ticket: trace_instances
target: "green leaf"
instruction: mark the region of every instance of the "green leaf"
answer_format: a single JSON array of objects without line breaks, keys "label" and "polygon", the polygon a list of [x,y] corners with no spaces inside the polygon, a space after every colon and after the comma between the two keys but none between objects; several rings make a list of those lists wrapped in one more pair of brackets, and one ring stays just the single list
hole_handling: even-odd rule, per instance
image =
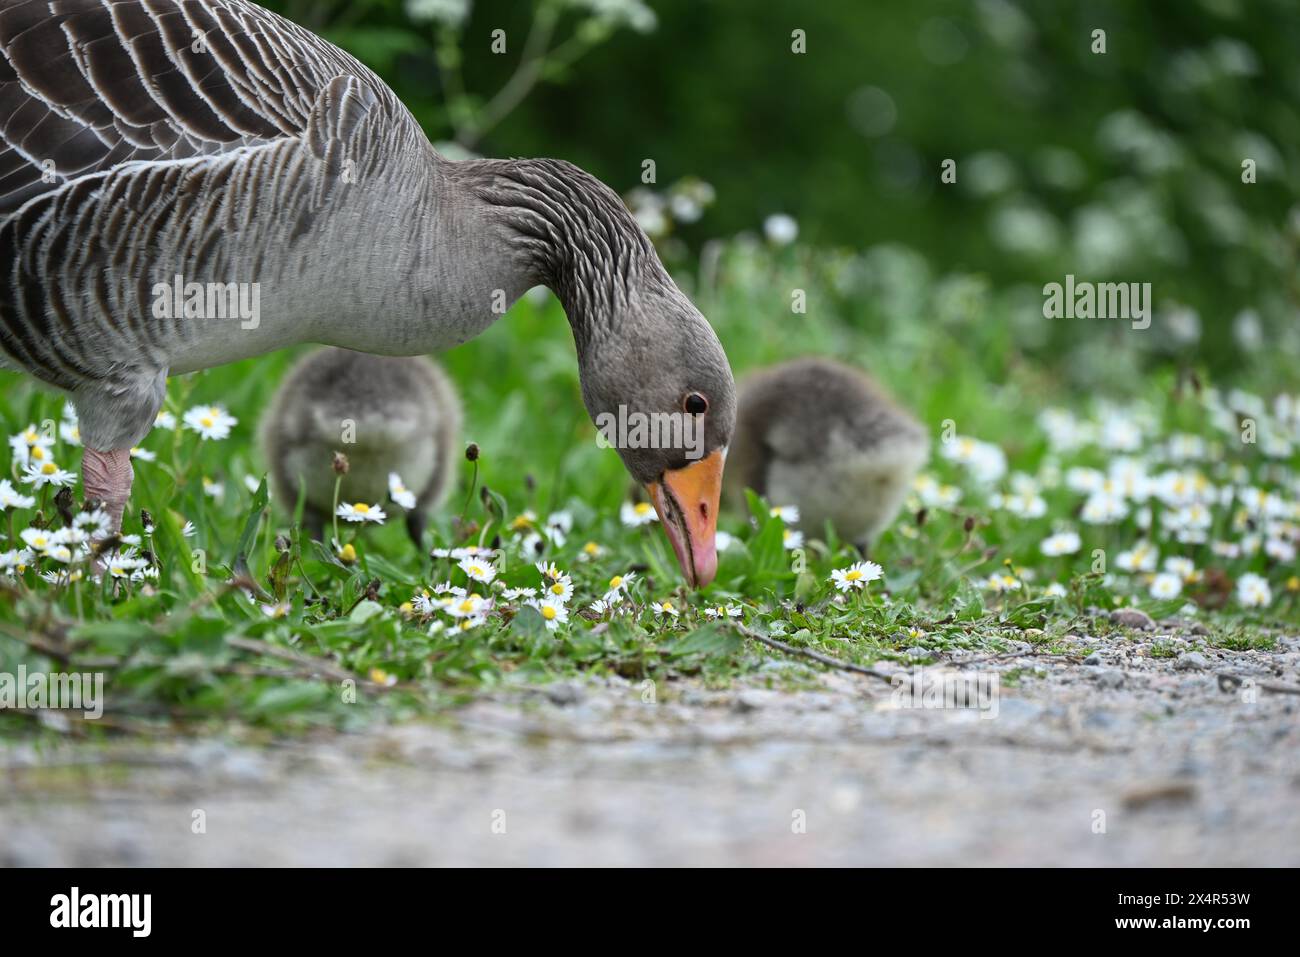
[{"label": "green leaf", "polygon": [[668,654],[676,658],[697,655],[708,657],[734,654],[743,645],[743,639],[732,628],[725,628],[713,623],[702,626],[668,645],[665,649]]}]

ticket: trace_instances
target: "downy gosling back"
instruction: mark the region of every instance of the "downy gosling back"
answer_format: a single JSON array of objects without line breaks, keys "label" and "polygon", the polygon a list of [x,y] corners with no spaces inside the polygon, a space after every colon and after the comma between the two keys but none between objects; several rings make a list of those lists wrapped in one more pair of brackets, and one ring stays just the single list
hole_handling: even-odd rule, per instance
[{"label": "downy gosling back", "polygon": [[727,496],[733,506],[743,507],[745,487],[755,490],[775,506],[798,506],[800,527],[810,534],[820,533],[829,521],[838,536],[866,551],[897,514],[916,474],[929,458],[929,438],[918,422],[894,403],[874,381],[863,372],[826,358],[799,358],[752,374],[739,388],[736,431],[725,474]]},{"label": "downy gosling back", "polygon": [[317,539],[333,514],[337,474],[332,467],[336,451],[344,453],[349,464],[339,486],[339,503],[383,503],[391,496],[390,477],[395,475],[416,501],[406,512],[407,530],[419,548],[430,511],[442,502],[453,481],[463,414],[454,388],[434,361],[421,357],[383,357],[328,347],[309,354],[292,369],[278,389],[263,420],[260,435],[265,459],[269,466],[273,495],[286,510],[293,511],[302,485],[305,496],[304,525]]}]

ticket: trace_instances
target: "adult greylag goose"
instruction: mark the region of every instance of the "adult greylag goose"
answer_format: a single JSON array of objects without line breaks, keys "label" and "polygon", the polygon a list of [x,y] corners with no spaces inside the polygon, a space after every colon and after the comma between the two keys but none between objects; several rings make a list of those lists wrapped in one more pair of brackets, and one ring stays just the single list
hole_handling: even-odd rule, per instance
[{"label": "adult greylag goose", "polygon": [[[689,448],[618,448],[629,473],[648,487],[688,580],[702,586],[716,573],[714,535],[724,453],[735,421],[734,386],[726,357],[710,325],[671,280],[649,241],[612,190],[569,163],[548,159],[450,162],[440,156],[393,92],[365,66],[318,36],[245,0],[0,0],[0,352],[5,363],[70,393],[81,423],[85,496],[103,502],[119,525],[133,479],[129,450],[149,432],[170,376],[238,360],[299,343],[316,342],[381,355],[421,355],[460,344],[483,331],[526,289],[542,283],[558,294],[576,343],[583,399],[591,416],[688,414],[702,416],[704,441]],[[220,307],[226,283],[257,292],[256,318]],[[188,292],[195,287],[219,294],[192,308]]]},{"label": "adult greylag goose", "polygon": [[[335,507],[336,482],[340,502],[366,505],[405,498],[407,530],[414,543],[420,547],[429,512],[443,501],[455,475],[462,411],[454,388],[437,365],[426,358],[377,356],[327,347],[309,354],[290,371],[278,388],[261,423],[260,437],[276,500],[292,511],[302,488],[305,526],[318,537]],[[347,472],[339,476],[333,468],[336,451],[346,455]]]},{"label": "adult greylag goose", "polygon": [[755,373],[741,381],[736,428],[726,475],[727,497],[734,504],[742,503],[745,487],[764,495],[773,506],[797,506],[800,527],[816,534],[830,521],[838,536],[866,550],[896,515],[916,474],[929,458],[929,438],[912,416],[897,406],[867,374],[829,359],[812,357],[793,360]]}]

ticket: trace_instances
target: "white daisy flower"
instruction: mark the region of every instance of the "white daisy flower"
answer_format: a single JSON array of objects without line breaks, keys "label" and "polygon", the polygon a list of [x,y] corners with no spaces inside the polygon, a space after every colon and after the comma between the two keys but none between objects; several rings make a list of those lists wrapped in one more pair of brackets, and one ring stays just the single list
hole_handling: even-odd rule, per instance
[{"label": "white daisy flower", "polygon": [[558,568],[554,563],[548,563],[544,561],[537,561],[534,566],[543,578],[554,581],[565,577],[565,573]]},{"label": "white daisy flower", "polygon": [[780,518],[788,525],[798,524],[800,516],[798,506],[788,505],[786,506],[775,506],[770,509],[770,515],[774,518]]},{"label": "white daisy flower", "polygon": [[15,573],[22,574],[36,559],[36,554],[29,549],[16,549],[0,553],[0,571],[12,577]]},{"label": "white daisy flower", "polygon": [[492,582],[497,573],[497,567],[490,562],[476,557],[465,557],[458,562],[458,566],[471,580],[486,584]]},{"label": "white daisy flower", "polygon": [[1040,544],[1040,549],[1043,554],[1049,556],[1059,556],[1077,553],[1081,546],[1080,536],[1074,531],[1062,531],[1054,534],[1043,540]]},{"label": "white daisy flower", "polygon": [[74,420],[70,421],[66,420],[59,423],[58,429],[60,438],[66,445],[75,446],[81,446],[81,441],[80,432],[78,423]]},{"label": "white daisy flower", "polygon": [[222,440],[229,437],[232,427],[239,422],[221,407],[213,405],[194,407],[184,413],[183,420],[185,427],[197,433],[205,440]]},{"label": "white daisy flower", "polygon": [[152,462],[156,461],[157,456],[155,452],[139,447],[133,447],[130,451],[130,456],[132,459],[146,462]]},{"label": "white daisy flower", "polygon": [[1281,562],[1290,563],[1296,558],[1297,550],[1293,544],[1280,538],[1269,538],[1265,543],[1263,549],[1266,555]]},{"label": "white daisy flower", "polygon": [[651,606],[657,616],[664,617],[677,617],[680,613],[673,603],[669,600],[664,600],[653,603]]},{"label": "white daisy flower", "polygon": [[171,412],[163,410],[157,414],[155,421],[154,427],[166,430],[174,430],[176,427],[176,418]]},{"label": "white daisy flower", "polygon": [[719,530],[715,536],[715,547],[717,552],[720,553],[731,547],[737,541],[736,537],[727,532]]},{"label": "white daisy flower", "polygon": [[1237,601],[1245,607],[1265,607],[1272,603],[1272,594],[1268,581],[1260,575],[1252,573],[1246,573],[1241,576],[1237,583]]},{"label": "white daisy flower", "polygon": [[868,561],[854,563],[843,569],[832,570],[829,580],[833,583],[836,589],[843,593],[847,593],[851,590],[860,590],[870,582],[878,580],[882,577],[883,570],[879,564]]},{"label": "white daisy flower", "polygon": [[803,547],[804,541],[804,533],[786,527],[783,531],[783,544],[786,550],[794,550]]},{"label": "white daisy flower", "polygon": [[1183,581],[1179,575],[1169,572],[1160,572],[1153,577],[1149,590],[1151,596],[1162,600],[1175,598],[1181,593]]},{"label": "white daisy flower", "polygon": [[569,576],[565,575],[560,578],[549,581],[542,590],[546,600],[554,602],[567,603],[573,595],[574,587]]},{"label": "white daisy flower", "polygon": [[1115,523],[1126,517],[1128,509],[1122,497],[1105,491],[1097,491],[1089,496],[1084,505],[1080,515],[1081,520],[1088,524],[1098,525]]},{"label": "white daisy flower", "polygon": [[537,589],[529,587],[521,587],[519,588],[507,588],[502,592],[503,596],[506,600],[513,601],[523,598],[534,598],[537,594]]},{"label": "white daisy flower", "polygon": [[182,536],[186,538],[194,537],[197,533],[197,529],[192,521],[187,520],[181,530]]},{"label": "white daisy flower", "polygon": [[998,593],[1021,590],[1022,581],[1010,573],[991,574],[985,582],[985,588]]},{"label": "white daisy flower", "polygon": [[204,494],[213,499],[221,499],[224,495],[224,484],[215,481],[205,476],[202,479],[202,485]]},{"label": "white daisy flower", "polygon": [[568,621],[569,612],[563,602],[546,598],[535,600],[531,600],[527,603],[537,610],[543,619],[548,630],[553,631],[557,630],[560,625]]},{"label": "white daisy flower", "polygon": [[60,539],[57,534],[44,529],[32,528],[26,528],[20,534],[21,540],[35,553],[43,554],[49,549],[61,543]]},{"label": "white daisy flower", "polygon": [[1067,594],[1067,590],[1064,585],[1058,582],[1051,582],[1044,590],[1044,595],[1050,597],[1065,597]]},{"label": "white daisy flower", "polygon": [[36,501],[34,497],[19,494],[14,488],[8,479],[0,480],[0,510],[11,508],[20,508],[24,509],[34,507]]},{"label": "white daisy flower", "polygon": [[467,618],[484,616],[490,605],[490,601],[477,593],[460,596],[448,596],[450,603],[443,602],[443,609],[456,618]]},{"label": "white daisy flower", "polygon": [[1182,583],[1191,583],[1197,581],[1200,576],[1192,560],[1181,556],[1168,556],[1163,563],[1164,571],[1177,576]]},{"label": "white daisy flower", "polygon": [[606,549],[595,541],[588,541],[583,546],[580,555],[581,560],[588,561],[600,558],[605,554]]},{"label": "white daisy flower", "polygon": [[417,503],[415,494],[406,487],[397,472],[390,472],[388,476],[388,485],[390,498],[401,507],[408,510],[415,508]]},{"label": "white daisy flower", "polygon": [[658,517],[652,505],[645,502],[632,503],[624,502],[620,509],[620,518],[623,524],[628,527],[638,527],[658,520]]},{"label": "white daisy flower", "polygon": [[20,467],[25,467],[33,461],[38,462],[50,459],[50,450],[54,443],[53,437],[45,435],[32,423],[27,428],[9,438],[9,442],[15,460]]},{"label": "white daisy flower", "polygon": [[386,519],[386,514],[378,504],[371,505],[360,502],[356,503],[346,503],[339,506],[336,513],[339,518],[351,523],[375,523],[382,524]]},{"label": "white daisy flower", "polygon": [[629,572],[619,575],[615,575],[608,581],[606,597],[615,596],[622,594],[628,589],[635,578],[635,572]]},{"label": "white daisy flower", "polygon": [[710,619],[722,619],[739,618],[742,614],[742,607],[729,603],[725,605],[712,606],[704,608],[704,614]]},{"label": "white daisy flower", "polygon": [[76,483],[77,477],[74,473],[61,469],[53,460],[47,460],[41,463],[33,462],[27,465],[24,469],[23,483],[33,485],[34,489],[38,490],[47,486],[57,487],[70,486]]},{"label": "white daisy flower", "polygon": [[1134,548],[1119,553],[1115,561],[1116,566],[1122,570],[1130,572],[1151,572],[1156,569],[1159,559],[1159,551],[1148,542],[1142,541],[1135,544]]}]

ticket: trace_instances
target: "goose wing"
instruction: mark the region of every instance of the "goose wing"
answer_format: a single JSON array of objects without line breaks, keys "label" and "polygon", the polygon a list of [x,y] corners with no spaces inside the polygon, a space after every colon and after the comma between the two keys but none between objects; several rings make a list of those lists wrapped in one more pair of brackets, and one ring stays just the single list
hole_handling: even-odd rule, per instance
[{"label": "goose wing", "polygon": [[[334,80],[348,76],[395,114],[404,112],[387,86],[347,54],[296,25],[245,0],[0,0],[0,221],[33,199],[84,177],[130,163],[204,157],[309,134],[313,113]],[[349,109],[338,109],[337,125],[349,122]]]}]

